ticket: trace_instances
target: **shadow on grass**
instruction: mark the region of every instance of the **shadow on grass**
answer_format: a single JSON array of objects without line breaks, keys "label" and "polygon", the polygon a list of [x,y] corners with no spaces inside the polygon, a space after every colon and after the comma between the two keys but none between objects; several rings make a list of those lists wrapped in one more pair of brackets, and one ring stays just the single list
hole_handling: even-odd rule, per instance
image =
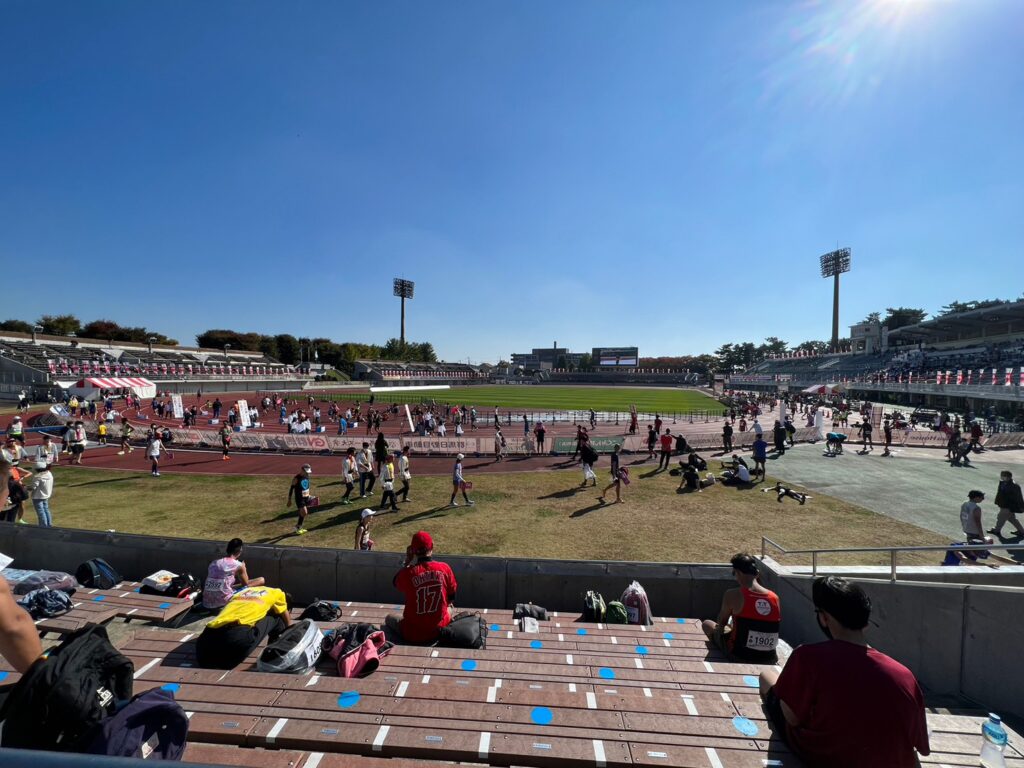
[{"label": "shadow on grass", "polygon": [[570,516],[572,518],[576,518],[584,516],[589,513],[605,507],[610,506],[616,502],[608,502],[598,501],[594,504],[574,511]]},{"label": "shadow on grass", "polygon": [[[96,480],[66,485],[63,487],[68,488],[74,488],[94,485],[99,484],[115,483],[138,479],[141,475],[131,475],[124,477],[112,478],[100,480]],[[141,473],[144,470],[140,470]]]},{"label": "shadow on grass", "polygon": [[454,510],[458,510],[462,507],[452,507],[448,505],[443,505],[413,514],[395,521],[392,525],[397,525],[414,522],[424,519],[434,519],[445,516]]},{"label": "shadow on grass", "polygon": [[546,495],[538,497],[538,500],[549,499],[561,499],[572,498],[581,491],[586,490],[582,485],[567,489],[556,491]]}]

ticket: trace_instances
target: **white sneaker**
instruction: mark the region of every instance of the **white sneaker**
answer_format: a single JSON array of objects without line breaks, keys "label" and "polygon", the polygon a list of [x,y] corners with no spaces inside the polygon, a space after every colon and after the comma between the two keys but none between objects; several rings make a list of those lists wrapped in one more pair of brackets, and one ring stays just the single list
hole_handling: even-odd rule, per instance
[{"label": "white sneaker", "polygon": [[459,505],[459,503],[455,501],[452,501],[449,506],[454,507],[458,507]]}]

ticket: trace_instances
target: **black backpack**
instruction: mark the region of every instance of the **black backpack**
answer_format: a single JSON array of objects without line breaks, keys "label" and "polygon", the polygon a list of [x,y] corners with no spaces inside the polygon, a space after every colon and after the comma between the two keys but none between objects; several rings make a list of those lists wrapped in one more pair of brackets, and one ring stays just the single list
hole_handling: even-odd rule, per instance
[{"label": "black backpack", "polygon": [[590,622],[599,623],[604,621],[606,610],[606,605],[600,592],[591,590],[586,593],[584,601],[583,621]]},{"label": "black backpack", "polygon": [[337,605],[328,601],[318,599],[306,607],[300,617],[300,620],[311,619],[317,622],[334,622],[341,618],[342,614],[341,608]]},{"label": "black backpack", "polygon": [[592,466],[597,462],[599,455],[595,449],[589,444],[584,444],[581,449],[581,458],[584,463]]},{"label": "black backpack", "polygon": [[480,649],[485,648],[488,631],[487,625],[479,613],[463,612],[453,617],[452,621],[440,630],[438,644],[445,647]]},{"label": "black backpack", "polygon": [[45,658],[34,663],[13,688],[0,709],[0,720],[3,724],[1,747],[58,751],[82,751],[89,745],[102,721],[114,713],[119,702],[123,703],[132,697],[134,665],[112,646],[103,627],[91,626],[70,635]]},{"label": "black backpack", "polygon": [[515,607],[513,617],[516,620],[526,617],[532,618],[538,621],[548,621],[548,611],[543,607],[530,603],[526,604],[518,603]]},{"label": "black backpack", "polygon": [[80,565],[76,571],[76,580],[84,587],[102,589],[111,589],[123,580],[122,576],[108,563],[104,559],[94,558]]},{"label": "black backpack", "polygon": [[154,595],[175,598],[186,598],[195,593],[201,592],[202,585],[199,582],[191,573],[186,572],[171,579],[163,591],[145,584],[142,585],[139,589],[140,594]]}]

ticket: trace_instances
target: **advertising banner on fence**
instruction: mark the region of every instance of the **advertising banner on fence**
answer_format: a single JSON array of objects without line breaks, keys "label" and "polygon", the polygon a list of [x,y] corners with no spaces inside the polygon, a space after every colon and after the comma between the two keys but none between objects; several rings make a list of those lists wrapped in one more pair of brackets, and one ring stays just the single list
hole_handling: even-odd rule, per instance
[{"label": "advertising banner on fence", "polygon": [[[614,436],[596,437],[590,439],[591,446],[599,453],[611,453],[616,445],[623,445],[625,441],[624,436]],[[575,437],[556,437],[553,441],[553,450],[558,453],[573,453],[576,448],[576,442]]]},{"label": "advertising banner on fence", "polygon": [[184,413],[182,399],[180,394],[172,394],[171,397],[172,410],[173,414],[176,419],[183,419]]},{"label": "advertising banner on fence", "polygon": [[477,439],[464,437],[447,437],[406,437],[401,440],[402,446],[409,445],[414,453],[438,453],[451,454],[462,453],[467,454],[476,453],[479,449]]},{"label": "advertising banner on fence", "polygon": [[250,416],[248,404],[246,400],[238,400],[236,406],[240,422],[243,427],[250,428],[252,425],[252,421]]}]

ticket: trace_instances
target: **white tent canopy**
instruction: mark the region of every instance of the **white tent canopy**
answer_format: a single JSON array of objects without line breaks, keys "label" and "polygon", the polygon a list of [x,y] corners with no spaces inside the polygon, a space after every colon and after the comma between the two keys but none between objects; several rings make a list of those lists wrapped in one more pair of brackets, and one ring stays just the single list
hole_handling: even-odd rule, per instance
[{"label": "white tent canopy", "polygon": [[814,385],[802,390],[802,393],[807,394],[831,394],[845,392],[845,385],[841,383],[837,383],[835,384],[826,384]]},{"label": "white tent canopy", "polygon": [[125,389],[142,398],[151,398],[156,396],[156,384],[147,379],[136,377],[89,377],[80,380],[70,389],[73,394],[87,396],[99,390],[106,390]]}]

